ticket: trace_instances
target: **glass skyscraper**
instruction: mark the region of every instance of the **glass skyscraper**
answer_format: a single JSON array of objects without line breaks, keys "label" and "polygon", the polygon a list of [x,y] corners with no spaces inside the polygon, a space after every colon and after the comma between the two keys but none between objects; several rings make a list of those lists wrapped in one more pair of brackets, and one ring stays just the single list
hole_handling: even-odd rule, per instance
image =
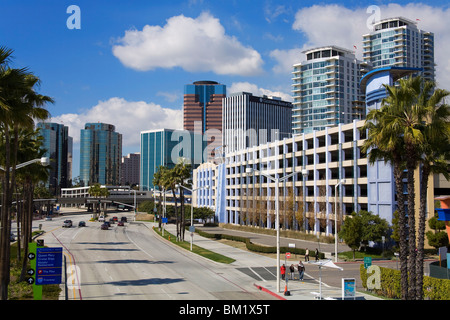
[{"label": "glass skyscraper", "polygon": [[44,143],[42,148],[46,150],[46,152],[44,156],[50,158],[50,172],[48,181],[46,183],[50,190],[56,194],[58,188],[68,188],[72,178],[71,175],[72,170],[71,166],[72,144],[72,138],[68,136],[69,129],[68,127],[57,123],[48,123],[42,122],[37,124],[37,128],[40,130],[40,134],[44,139]]},{"label": "glass skyscraper", "polygon": [[120,169],[122,154],[122,134],[115,132],[115,125],[100,123],[87,123],[80,133],[80,179],[86,186],[98,183],[105,185],[120,185]]},{"label": "glass skyscraper", "polygon": [[418,29],[417,22],[401,17],[395,17],[381,20],[374,25],[374,31],[368,34],[363,35],[363,55],[364,61],[372,64],[373,68],[379,68],[391,66],[397,67],[422,68],[421,75],[427,80],[434,81],[435,76],[434,61],[434,33]]},{"label": "glass skyscraper", "polygon": [[195,168],[203,162],[203,152],[207,146],[201,134],[195,134],[186,130],[181,130],[161,129],[157,130],[142,131],[140,135],[141,139],[140,144],[141,161],[140,168],[140,190],[147,191],[153,188],[153,177],[159,166],[164,166],[170,169],[174,167],[180,158],[185,158],[187,163],[191,162],[192,168]]},{"label": "glass skyscraper", "polygon": [[355,119],[362,119],[364,115],[364,100],[359,89],[360,78],[368,71],[368,65],[357,59],[352,51],[335,46],[326,46],[307,50],[303,52],[306,56],[306,61],[294,65],[293,80],[293,130],[294,134],[309,133],[315,130],[323,130],[327,127],[331,127],[352,122]]}]

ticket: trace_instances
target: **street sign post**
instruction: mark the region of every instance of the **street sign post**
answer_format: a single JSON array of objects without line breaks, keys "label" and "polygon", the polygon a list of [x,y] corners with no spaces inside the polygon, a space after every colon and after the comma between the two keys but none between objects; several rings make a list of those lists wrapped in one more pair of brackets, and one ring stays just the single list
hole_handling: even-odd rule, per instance
[{"label": "street sign post", "polygon": [[372,258],[370,257],[364,257],[364,268],[366,269],[372,265]]},{"label": "street sign post", "polygon": [[37,248],[36,267],[36,285],[60,284],[62,276],[62,259],[63,253],[61,247],[56,247],[54,248]]},{"label": "street sign post", "polygon": [[33,285],[33,290],[34,300],[42,300],[42,285],[55,284],[60,284],[62,276],[62,260],[63,252],[61,247],[49,248],[39,247],[38,244],[33,242],[34,243],[29,243],[29,252],[27,257],[30,261],[30,267],[27,271],[28,276],[26,280],[30,285]]}]

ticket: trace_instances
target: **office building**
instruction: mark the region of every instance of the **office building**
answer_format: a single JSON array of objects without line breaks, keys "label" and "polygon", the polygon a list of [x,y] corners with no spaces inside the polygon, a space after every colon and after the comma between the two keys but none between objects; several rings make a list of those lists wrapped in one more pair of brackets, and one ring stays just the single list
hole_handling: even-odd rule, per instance
[{"label": "office building", "polygon": [[120,170],[122,154],[122,135],[115,131],[115,126],[110,124],[100,123],[86,123],[85,128],[80,131],[80,180],[87,186],[97,183],[104,185],[120,185]]},{"label": "office building", "polygon": [[232,152],[281,139],[292,136],[292,103],[284,101],[277,97],[255,96],[250,93],[244,92],[232,93],[229,97],[223,99],[223,140],[225,147],[225,152]]},{"label": "office building", "polygon": [[372,64],[374,68],[380,68],[390,66],[400,67],[421,68],[420,74],[427,80],[434,81],[435,77],[434,52],[434,33],[425,31],[419,29],[417,21],[413,21],[402,17],[395,17],[381,20],[374,24],[374,30],[367,34],[363,35],[363,58],[365,62]]},{"label": "office building", "polygon": [[201,130],[201,134],[206,135],[204,138],[210,147],[209,154],[214,155],[213,149],[222,145],[222,99],[226,97],[226,85],[220,84],[214,81],[197,81],[192,84],[185,85],[184,92],[183,119],[183,129],[197,133]]},{"label": "office building", "polygon": [[323,130],[327,127],[333,127],[339,124],[350,123],[354,120],[363,119],[365,115],[363,97],[359,89],[359,83],[362,76],[369,70],[370,66],[356,58],[352,51],[335,46],[325,46],[304,51],[307,60],[294,65],[293,78],[293,130],[294,134],[303,133],[309,133],[315,130]]},{"label": "office building", "polygon": [[153,181],[153,177],[160,166],[164,166],[170,169],[174,167],[181,158],[192,165],[192,168],[196,168],[199,164],[203,163],[203,153],[207,143],[203,140],[202,135],[184,130],[159,129],[161,130],[156,130],[142,131],[140,134],[140,152],[141,156],[140,169],[140,177],[139,188],[143,191],[148,191],[154,188]]},{"label": "office building", "polygon": [[69,136],[69,128],[61,124],[41,122],[37,124],[40,134],[44,138],[42,148],[46,150],[44,156],[50,158],[50,171],[48,180],[46,184],[54,194],[59,193],[58,188],[67,188],[71,182],[72,176],[72,137]]},{"label": "office building", "polygon": [[132,186],[135,185],[139,185],[140,171],[140,153],[132,153],[122,157],[121,170],[121,185],[128,185]]}]

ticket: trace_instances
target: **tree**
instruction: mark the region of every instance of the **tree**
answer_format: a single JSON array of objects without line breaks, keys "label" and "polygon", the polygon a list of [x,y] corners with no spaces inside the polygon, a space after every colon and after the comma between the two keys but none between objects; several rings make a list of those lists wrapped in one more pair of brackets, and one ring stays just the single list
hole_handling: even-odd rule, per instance
[{"label": "tree", "polygon": [[361,216],[353,212],[350,216],[346,218],[342,226],[340,231],[338,233],[339,237],[343,239],[348,246],[352,249],[353,253],[353,259],[355,259],[355,253],[359,248],[363,237],[363,233],[362,222]]},{"label": "tree", "polygon": [[[393,164],[396,187],[400,248],[402,299],[422,299],[423,293],[423,269],[426,205],[426,197],[429,175],[433,173],[443,173],[448,180],[449,143],[450,129],[449,125],[450,115],[449,107],[442,101],[449,95],[447,91],[435,88],[435,84],[431,82],[424,82],[421,77],[411,77],[399,80],[399,86],[386,86],[387,96],[383,101],[381,109],[369,111],[364,129],[368,129],[368,139],[364,145],[363,152],[370,151],[369,158],[370,164],[379,159]],[[421,175],[420,186],[420,211],[417,237],[416,238],[415,191],[414,171],[420,166]],[[403,181],[403,168],[407,173],[407,205],[408,219],[404,216]]]},{"label": "tree", "polygon": [[165,192],[164,176],[166,173],[164,172],[168,169],[164,166],[159,166],[157,170],[154,174],[152,182],[154,186],[156,192],[156,189],[160,190],[159,191],[159,195],[160,199],[158,204],[159,220],[159,228],[161,228],[163,212],[161,211],[163,210],[162,206],[163,192]]},{"label": "tree", "polygon": [[419,160],[421,164],[420,199],[418,234],[416,265],[416,299],[423,299],[423,288],[424,255],[425,229],[427,210],[426,206],[428,185],[429,176],[433,174],[442,174],[448,181],[450,178],[448,164],[450,160],[450,106],[444,103],[444,99],[450,95],[449,91],[435,88],[434,82],[425,82],[421,91],[418,104],[420,108],[424,110],[424,125],[422,126],[423,140],[420,146],[420,152],[421,156]]},{"label": "tree", "polygon": [[362,147],[362,151],[368,155],[368,161],[371,165],[380,160],[391,164],[395,181],[395,186],[396,190],[399,233],[399,253],[400,263],[402,299],[406,300],[408,297],[409,284],[408,283],[408,259],[409,247],[408,242],[409,232],[405,208],[405,197],[403,191],[403,185],[404,171],[406,168],[406,162],[405,141],[401,135],[402,128],[399,128],[399,121],[395,121],[405,107],[406,96],[410,94],[401,88],[385,86],[387,93],[387,97],[382,101],[382,105],[380,109],[372,109],[367,115],[365,124],[360,130],[367,130],[367,138]]},{"label": "tree", "polygon": [[[191,165],[187,163],[184,158],[179,158],[178,162],[173,169],[172,168],[173,172],[172,176],[175,183],[181,185],[185,185],[187,180],[191,177]],[[185,188],[179,187],[180,197],[180,217],[179,222],[177,219],[177,238],[178,236],[178,232],[180,237],[181,241],[184,241],[185,229],[185,215],[184,192]],[[187,187],[193,187],[188,185]],[[174,196],[175,198],[175,194],[173,191]],[[176,198],[175,203],[176,205]]]},{"label": "tree", "polygon": [[429,226],[433,231],[429,231],[425,234],[428,240],[429,245],[434,247],[437,249],[444,246],[448,246],[449,244],[448,236],[446,232],[441,230],[445,230],[445,222],[443,221],[439,221],[437,212],[435,212],[434,217],[430,218],[428,221]]},{"label": "tree", "polygon": [[3,133],[2,138],[5,148],[3,159],[3,164],[6,169],[2,177],[3,193],[3,197],[1,213],[0,250],[0,299],[4,300],[7,299],[8,293],[10,262],[10,245],[9,241],[10,227],[10,220],[12,197],[12,191],[15,186],[15,168],[17,164],[17,151],[18,131],[19,127],[26,127],[30,128],[34,127],[34,123],[33,119],[38,119],[42,120],[49,117],[49,113],[42,107],[49,102],[54,102],[51,98],[37,94],[34,87],[39,84],[39,79],[30,73],[27,68],[18,69],[8,67],[11,60],[12,50],[5,47],[0,47],[0,127]]},{"label": "tree", "polygon": [[361,242],[366,248],[370,241],[376,242],[380,242],[382,239],[382,237],[387,235],[389,229],[389,225],[387,221],[379,216],[370,212],[362,210],[357,214],[361,217],[362,229],[362,235]]}]

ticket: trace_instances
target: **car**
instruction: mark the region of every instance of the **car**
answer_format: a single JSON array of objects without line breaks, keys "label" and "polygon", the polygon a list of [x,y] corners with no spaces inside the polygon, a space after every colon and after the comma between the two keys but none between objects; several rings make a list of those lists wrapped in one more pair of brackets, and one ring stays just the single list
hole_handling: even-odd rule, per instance
[{"label": "car", "polygon": [[113,218],[110,218],[109,221],[110,224],[114,224],[115,222]]},{"label": "car", "polygon": [[86,222],[84,221],[79,221],[78,226],[79,227],[85,227],[86,226]]},{"label": "car", "polygon": [[106,223],[105,223],[101,225],[101,230],[108,230],[109,228],[108,224]]},{"label": "car", "polygon": [[116,216],[115,216],[111,219],[113,219],[113,221],[117,222],[118,221],[118,217]]},{"label": "car", "polygon": [[70,220],[65,220],[63,224],[63,227],[68,227],[68,228],[72,227],[72,221]]},{"label": "car", "polygon": [[123,222],[127,222],[127,217],[123,216],[121,218],[122,223]]},{"label": "car", "polygon": [[109,221],[105,221],[104,224],[108,226],[109,228],[110,226],[111,225]]},{"label": "car", "polygon": [[52,221],[52,217],[50,216],[46,216],[45,220],[48,221]]},{"label": "car", "polygon": [[104,222],[105,220],[105,216],[101,215],[100,215],[98,219],[99,222]]},{"label": "car", "polygon": [[124,222],[123,221],[119,221],[118,224],[118,226],[124,226]]},{"label": "car", "polygon": [[14,242],[15,241],[15,237],[13,233],[11,231],[10,236],[10,242]]}]

